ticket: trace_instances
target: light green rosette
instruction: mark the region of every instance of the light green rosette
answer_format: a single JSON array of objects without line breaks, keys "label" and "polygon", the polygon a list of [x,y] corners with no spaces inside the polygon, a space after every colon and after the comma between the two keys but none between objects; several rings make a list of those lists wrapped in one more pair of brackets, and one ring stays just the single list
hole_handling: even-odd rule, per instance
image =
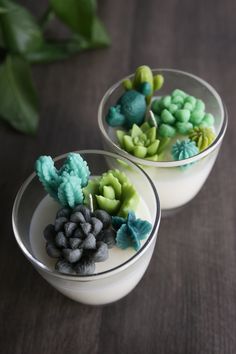
[{"label": "light green rosette", "polygon": [[157,127],[151,127],[148,122],[144,122],[140,127],[135,124],[133,125],[131,130],[128,132],[121,130],[117,130],[117,137],[121,147],[123,149],[136,157],[145,159],[153,161],[157,161],[160,159],[160,155],[164,148],[169,142],[169,138],[163,138],[160,140],[156,138],[157,134]]},{"label": "light green rosette", "polygon": [[92,195],[95,206],[94,205],[95,209],[102,209],[108,212],[109,214],[123,217],[127,217],[129,211],[135,211],[139,201],[139,197],[134,187],[130,182],[124,173],[116,169],[117,170],[110,170],[102,175],[100,178],[91,179],[88,184],[83,190],[84,198],[85,196],[84,203],[89,205],[89,195]]},{"label": "light green rosette", "polygon": [[196,127],[190,132],[189,136],[190,140],[195,142],[200,152],[204,150],[214,141],[215,137],[215,135],[212,129],[207,127]]}]

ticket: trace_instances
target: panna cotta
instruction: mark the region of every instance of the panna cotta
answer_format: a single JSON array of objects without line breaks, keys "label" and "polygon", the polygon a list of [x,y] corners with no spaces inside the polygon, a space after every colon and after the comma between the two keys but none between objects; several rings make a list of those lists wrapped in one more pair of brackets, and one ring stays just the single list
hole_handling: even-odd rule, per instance
[{"label": "panna cotta", "polygon": [[[13,210],[13,227],[16,239],[23,252],[40,274],[53,286],[64,295],[72,299],[86,304],[97,305],[104,304],[115,301],[126,295],[135,287],[142,277],[148,266],[154,249],[160,220],[160,211],[158,195],[149,177],[137,166],[125,158],[108,152],[94,150],[68,154],[55,159],[56,163],[49,157],[40,157],[36,163],[36,172],[38,176],[32,175],[24,184],[17,195]],[[127,171],[132,172],[135,179],[130,180],[127,176]],[[146,187],[146,195],[142,195],[142,186]]]}]

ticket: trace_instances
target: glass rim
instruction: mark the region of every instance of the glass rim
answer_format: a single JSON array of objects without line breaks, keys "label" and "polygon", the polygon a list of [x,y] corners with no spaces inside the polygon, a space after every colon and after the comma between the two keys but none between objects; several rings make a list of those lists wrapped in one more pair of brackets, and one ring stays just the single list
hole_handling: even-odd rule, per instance
[{"label": "glass rim", "polygon": [[172,72],[187,76],[199,82],[204,86],[214,95],[218,102],[221,112],[222,118],[222,122],[220,130],[214,140],[206,149],[194,156],[183,160],[175,161],[152,161],[136,157],[124,150],[114,142],[112,140],[107,133],[104,127],[102,115],[103,107],[109,97],[122,83],[125,79],[134,77],[134,73],[127,76],[123,78],[111,86],[105,93],[99,105],[98,112],[98,125],[101,132],[106,141],[115,152],[131,160],[137,164],[145,166],[156,167],[176,167],[181,166],[195,162],[201,159],[209,154],[216,149],[221,142],[225,134],[228,123],[228,116],[226,107],[217,91],[207,82],[199,77],[193,74],[183,71],[174,69],[164,68],[157,68],[153,69],[150,69],[154,72]]},{"label": "glass rim", "polygon": [[[18,191],[14,201],[12,213],[12,224],[14,235],[18,245],[23,253],[26,257],[36,268],[48,273],[53,276],[66,280],[79,281],[92,281],[98,279],[105,278],[124,270],[134,263],[139,259],[146,249],[148,245],[152,242],[157,231],[159,227],[161,216],[160,200],[156,189],[150,177],[138,166],[132,161],[120,155],[103,150],[90,149],[92,150],[77,150],[72,152],[83,154],[92,154],[105,155],[109,157],[122,159],[135,167],[147,180],[154,194],[156,209],[155,220],[151,231],[148,237],[145,242],[142,246],[134,255],[124,262],[115,267],[102,272],[100,272],[88,275],[71,275],[60,273],[56,270],[48,267],[42,262],[37,259],[25,246],[18,230],[17,223],[16,219],[22,197],[23,197],[24,193],[29,185],[36,176],[36,173],[34,172],[25,180]],[[69,154],[65,153],[56,157],[53,159],[55,162],[64,158]]]}]

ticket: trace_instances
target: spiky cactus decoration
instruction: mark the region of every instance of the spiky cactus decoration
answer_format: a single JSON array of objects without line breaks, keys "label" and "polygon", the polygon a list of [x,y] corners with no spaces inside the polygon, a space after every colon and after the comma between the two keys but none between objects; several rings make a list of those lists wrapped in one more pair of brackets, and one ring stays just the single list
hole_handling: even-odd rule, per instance
[{"label": "spiky cactus decoration", "polygon": [[49,195],[59,202],[64,206],[68,206],[74,208],[78,204],[82,203],[84,198],[82,188],[87,185],[90,172],[86,162],[82,158],[79,154],[73,153],[69,153],[65,162],[60,170],[57,170],[55,166],[54,167],[54,162],[50,156],[42,156],[38,158],[35,165],[35,169],[40,181]]},{"label": "spiky cactus decoration", "polygon": [[155,91],[159,90],[163,86],[164,80],[163,76],[159,74],[158,75],[154,75],[149,67],[145,65],[142,65],[137,68],[135,72],[134,79],[131,81],[130,79],[126,79],[123,81],[123,85],[126,91],[127,90],[135,90],[139,91],[142,84],[147,83],[150,85],[150,93],[146,98],[147,103],[149,104],[153,95]]}]

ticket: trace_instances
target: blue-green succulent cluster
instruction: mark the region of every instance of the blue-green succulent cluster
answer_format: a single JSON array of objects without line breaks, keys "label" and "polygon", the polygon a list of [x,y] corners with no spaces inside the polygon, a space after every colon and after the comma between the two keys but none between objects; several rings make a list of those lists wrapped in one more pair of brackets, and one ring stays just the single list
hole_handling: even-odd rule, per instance
[{"label": "blue-green succulent cluster", "polygon": [[214,123],[214,118],[212,114],[205,112],[205,105],[202,100],[190,95],[179,89],[175,89],[170,95],[164,96],[158,99],[153,100],[152,105],[152,110],[155,115],[155,118],[158,125],[158,130],[159,136],[164,137],[174,137],[177,133],[183,135],[187,135],[195,127],[211,127]]},{"label": "blue-green succulent cluster", "polygon": [[43,185],[45,189],[54,199],[58,201],[64,206],[68,206],[74,208],[77,204],[81,204],[84,198],[82,188],[87,185],[90,172],[86,162],[79,154],[73,153],[69,153],[66,160],[61,169],[57,170],[54,164],[54,162],[50,156],[42,156],[37,159],[35,166],[36,173],[40,181]]},{"label": "blue-green succulent cluster", "polygon": [[112,224],[114,228],[117,232],[116,237],[116,244],[119,248],[124,249],[131,247],[138,251],[141,246],[141,240],[145,239],[148,234],[151,230],[152,226],[149,222],[145,220],[137,219],[134,212],[129,212],[126,219],[121,217],[116,216],[112,217]]},{"label": "blue-green succulent cluster", "polygon": [[[184,140],[181,140],[183,141],[177,140],[176,142],[172,147],[172,151],[171,151],[173,159],[178,161],[182,160],[187,159],[199,153],[199,150],[197,146],[196,145],[195,141],[191,141],[188,139]],[[191,165],[192,164],[187,164],[183,166],[185,168]]]}]

